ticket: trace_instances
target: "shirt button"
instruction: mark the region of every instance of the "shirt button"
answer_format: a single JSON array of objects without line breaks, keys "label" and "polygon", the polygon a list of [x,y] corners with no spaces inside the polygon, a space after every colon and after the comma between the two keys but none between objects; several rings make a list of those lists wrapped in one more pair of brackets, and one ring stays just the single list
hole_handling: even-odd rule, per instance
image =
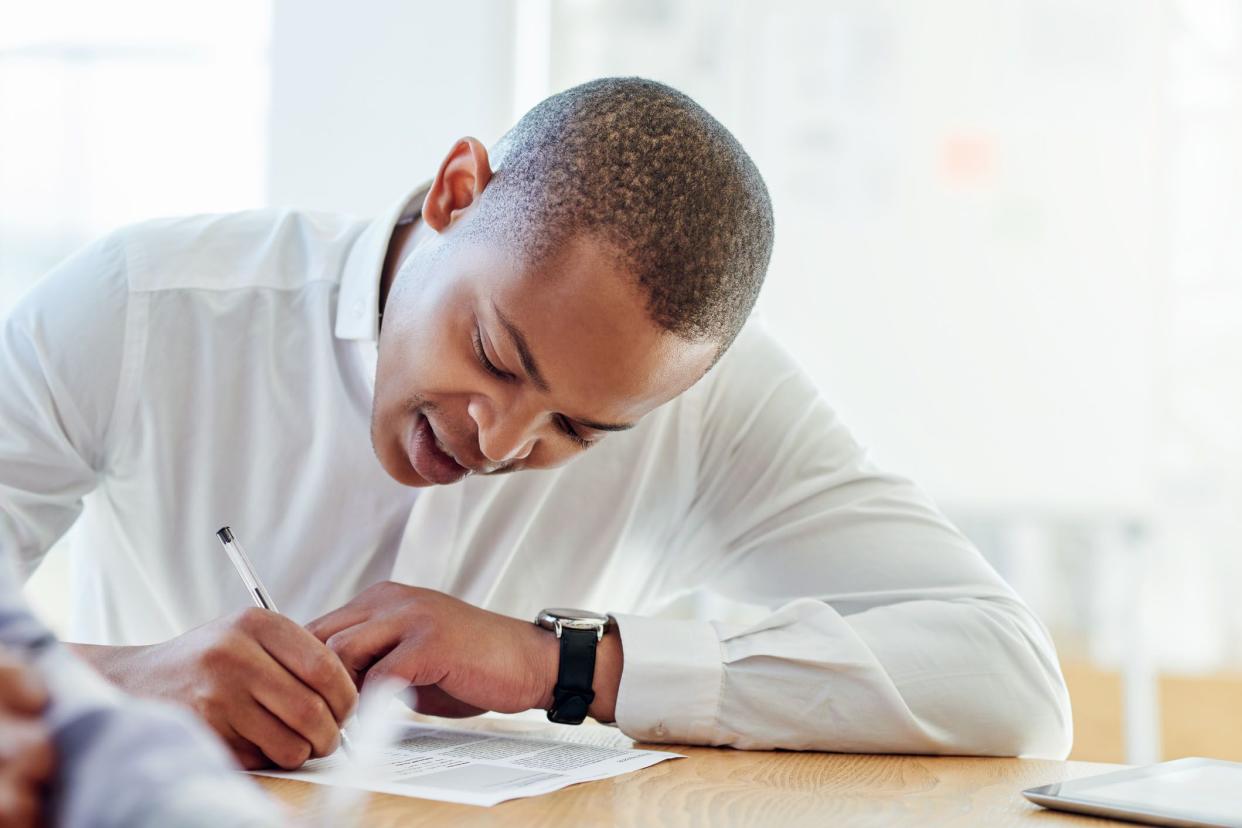
[{"label": "shirt button", "polygon": [[364,304],[362,300],[356,300],[353,304],[352,311],[354,316],[359,317],[363,315],[365,308]]}]

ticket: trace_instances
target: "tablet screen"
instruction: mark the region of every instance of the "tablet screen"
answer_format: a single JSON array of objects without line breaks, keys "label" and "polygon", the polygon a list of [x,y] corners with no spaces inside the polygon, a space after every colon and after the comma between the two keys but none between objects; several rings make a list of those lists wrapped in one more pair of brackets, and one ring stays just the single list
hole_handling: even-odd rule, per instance
[{"label": "tablet screen", "polygon": [[1193,806],[1198,811],[1228,814],[1242,820],[1242,769],[1211,765],[1175,770],[1152,777],[1113,782],[1090,788],[1081,794],[1095,800],[1118,805],[1140,803],[1148,810],[1172,810]]},{"label": "tablet screen", "polygon": [[1212,825],[1242,825],[1242,764],[1199,758],[1188,758],[1151,766],[1110,773],[1046,786],[1025,792],[1034,801],[1047,807],[1104,815],[1124,816],[1141,821],[1159,817],[1189,820],[1189,824]]}]

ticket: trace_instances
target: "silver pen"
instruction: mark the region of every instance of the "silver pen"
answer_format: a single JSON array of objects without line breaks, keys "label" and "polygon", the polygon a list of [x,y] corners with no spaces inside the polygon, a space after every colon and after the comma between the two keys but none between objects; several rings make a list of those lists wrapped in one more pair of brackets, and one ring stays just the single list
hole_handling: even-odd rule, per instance
[{"label": "silver pen", "polygon": [[[225,526],[218,530],[216,535],[245,584],[255,604],[259,607],[280,614],[269,593],[260,580],[246,552],[229,527]],[[352,756],[353,752],[345,729],[342,727],[340,733],[342,746],[347,754]]]}]

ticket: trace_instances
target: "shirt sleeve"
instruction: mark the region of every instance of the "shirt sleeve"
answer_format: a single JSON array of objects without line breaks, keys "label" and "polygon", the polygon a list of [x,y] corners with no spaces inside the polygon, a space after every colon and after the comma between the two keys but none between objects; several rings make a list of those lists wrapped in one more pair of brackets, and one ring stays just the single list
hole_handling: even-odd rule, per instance
[{"label": "shirt sleeve", "polygon": [[119,233],[84,248],[48,273],[19,302],[0,327],[0,547],[15,551],[27,576],[82,511],[82,498],[95,487],[109,460],[106,448],[118,397],[129,311],[125,253]]},{"label": "shirt sleeve", "polygon": [[730,602],[763,611],[745,623],[616,616],[626,659],[616,708],[618,724],[628,735],[649,741],[836,751],[1038,756],[1064,758],[1072,741],[1069,701],[1051,640],[1039,621],[974,548],[909,481],[878,471],[794,361],[760,330],[749,328],[735,358],[722,360],[702,407],[699,485],[675,551],[683,582]]}]

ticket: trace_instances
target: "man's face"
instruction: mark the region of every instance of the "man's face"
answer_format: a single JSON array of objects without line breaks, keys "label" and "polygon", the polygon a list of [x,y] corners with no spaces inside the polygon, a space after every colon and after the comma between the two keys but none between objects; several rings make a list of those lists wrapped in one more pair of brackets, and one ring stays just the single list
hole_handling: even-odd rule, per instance
[{"label": "man's face", "polygon": [[579,237],[533,271],[506,250],[479,242],[459,251],[439,235],[418,246],[404,262],[387,299],[380,339],[372,429],[376,456],[393,479],[410,486],[451,484],[470,472],[491,474],[559,466],[613,431],[624,429],[691,386],[705,372],[717,350],[716,343],[688,341],[665,332],[648,318],[641,293],[610,249],[588,237]]}]

